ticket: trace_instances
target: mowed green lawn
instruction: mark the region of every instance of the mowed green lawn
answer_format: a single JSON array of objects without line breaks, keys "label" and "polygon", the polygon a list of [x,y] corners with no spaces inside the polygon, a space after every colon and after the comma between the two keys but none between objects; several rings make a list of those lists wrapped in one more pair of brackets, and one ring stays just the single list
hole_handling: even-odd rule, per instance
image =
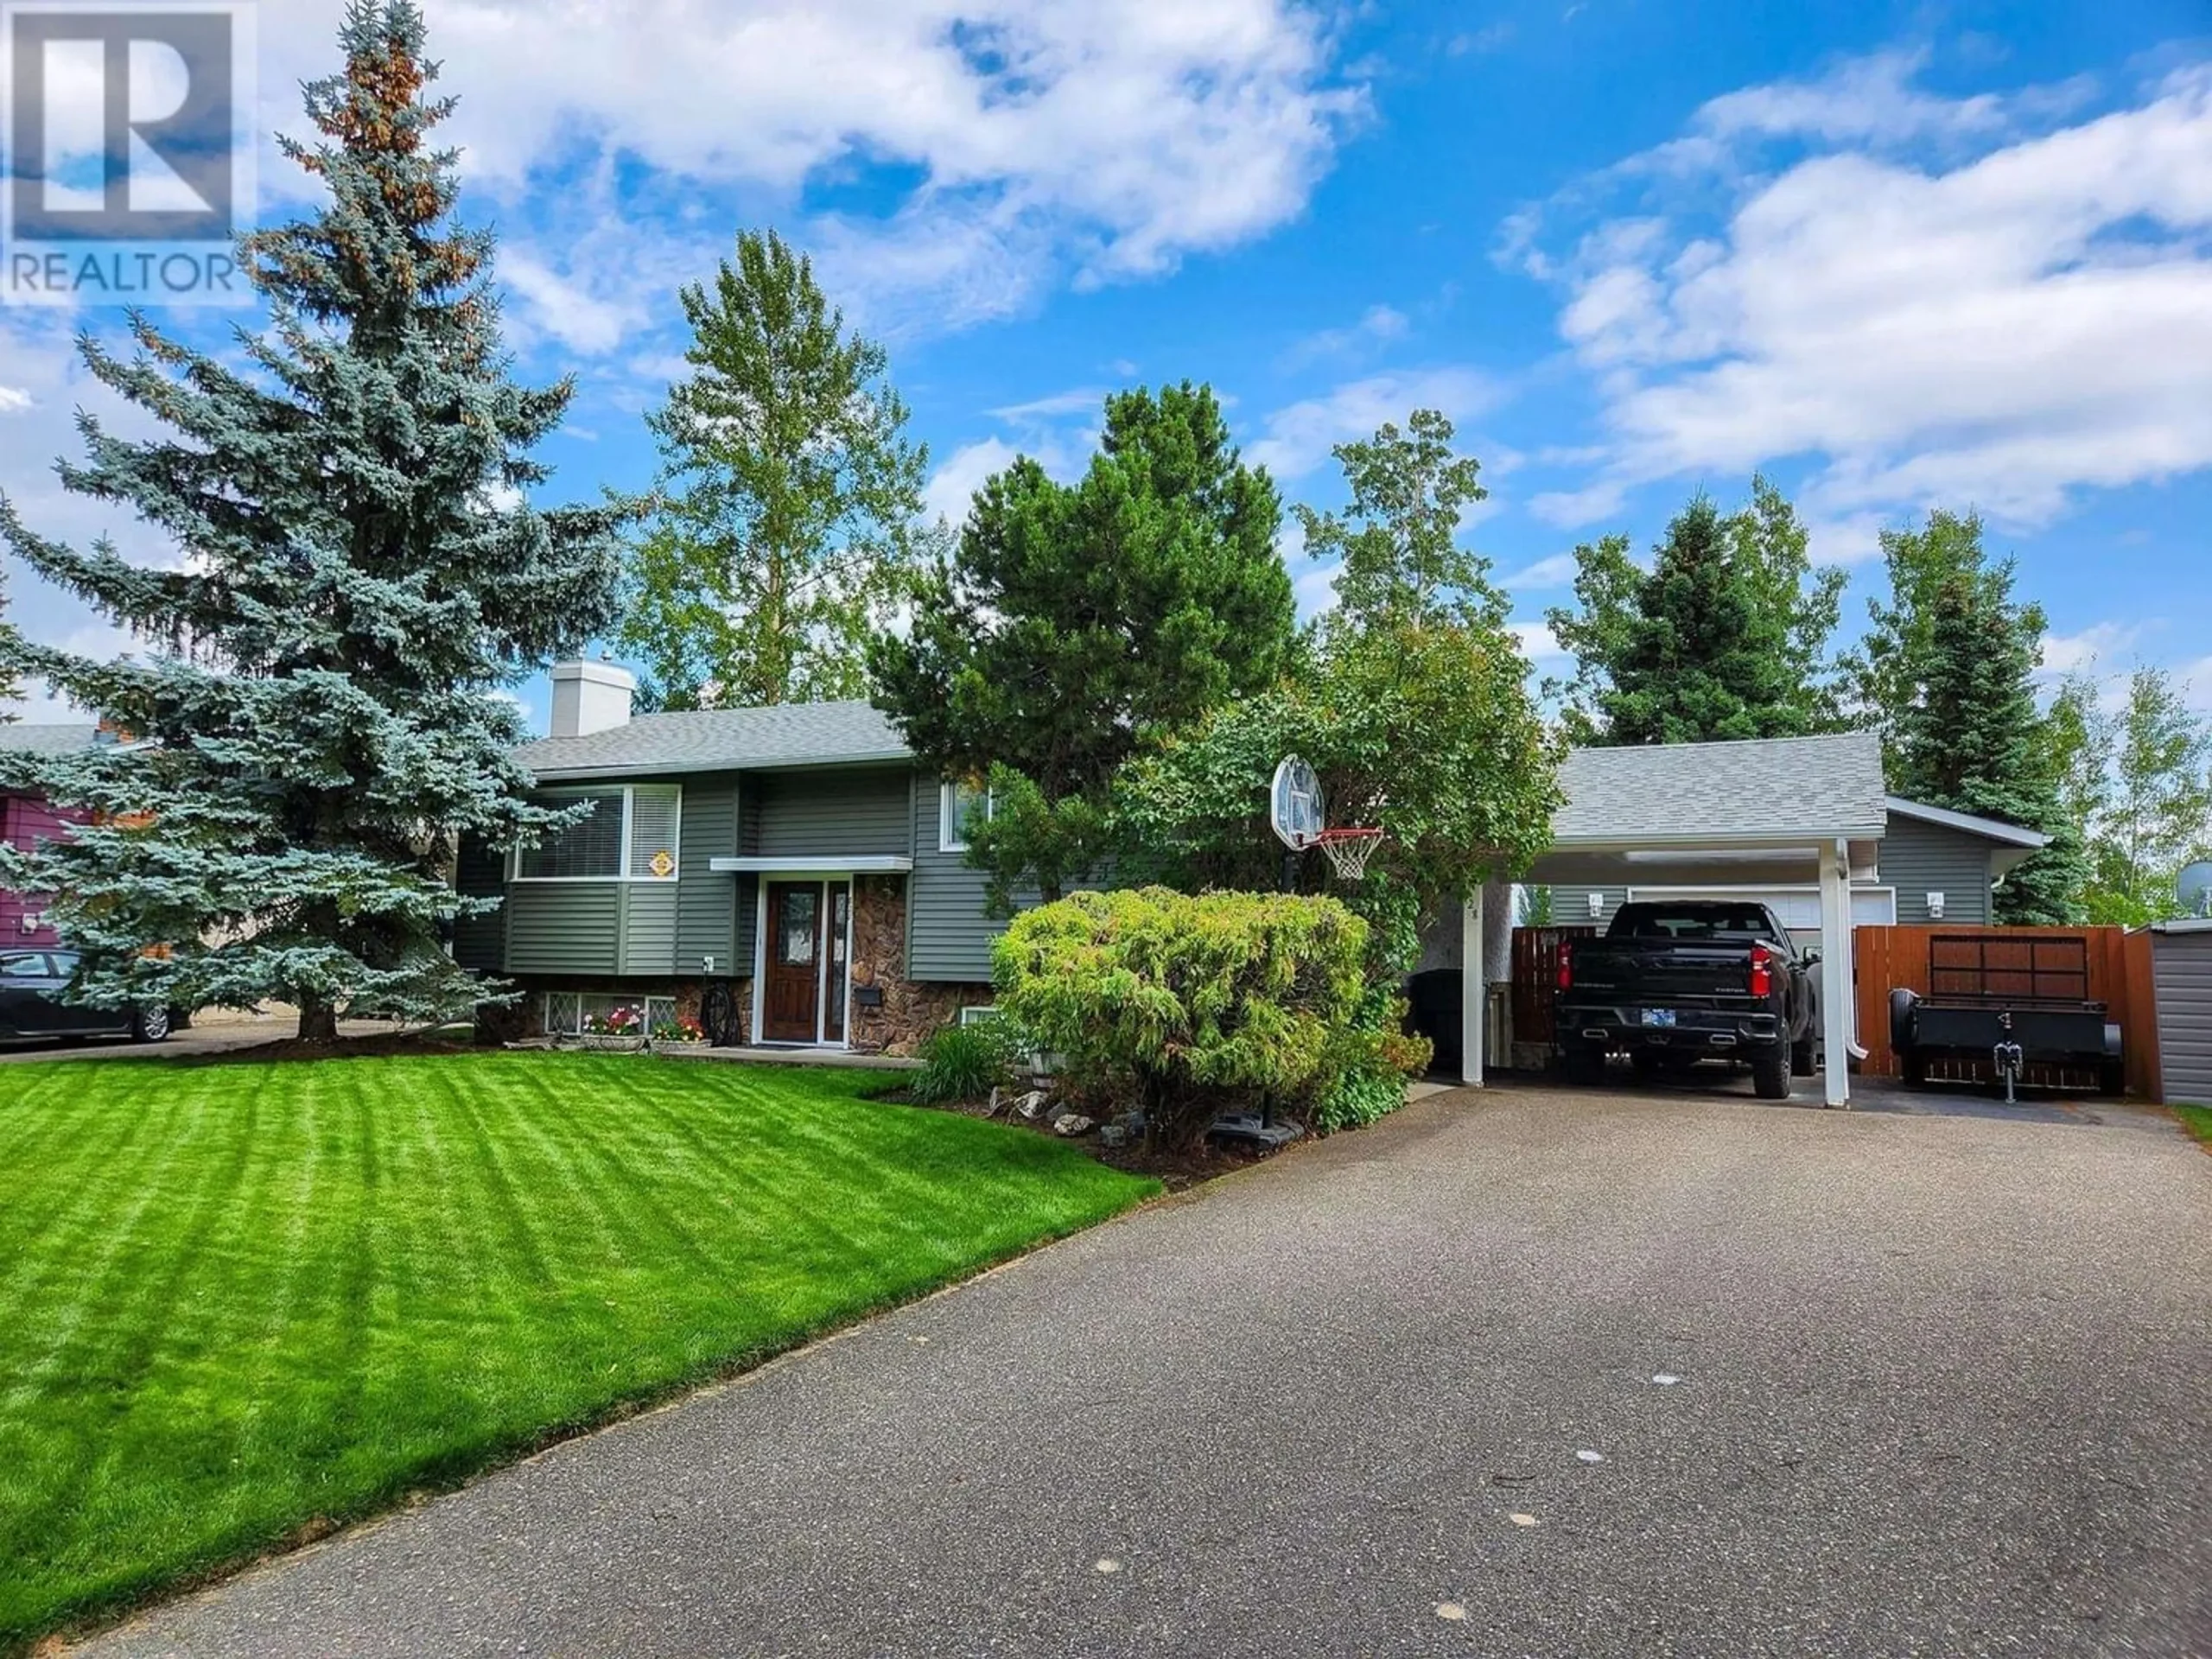
[{"label": "mowed green lawn", "polygon": [[649,1397],[727,1370],[1123,1210],[1156,1190],[1036,1134],[861,1099],[880,1074],[664,1062],[633,1057],[496,1054],[279,1064],[73,1063],[0,1067],[0,1648],[482,1467]]}]

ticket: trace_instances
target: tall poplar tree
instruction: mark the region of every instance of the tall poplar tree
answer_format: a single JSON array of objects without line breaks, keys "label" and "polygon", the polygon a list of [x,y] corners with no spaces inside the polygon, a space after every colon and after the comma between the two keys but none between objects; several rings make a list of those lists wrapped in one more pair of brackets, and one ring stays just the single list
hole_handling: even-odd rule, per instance
[{"label": "tall poplar tree", "polygon": [[526,803],[527,778],[507,757],[525,734],[500,689],[611,622],[619,554],[615,514],[600,506],[544,511],[519,498],[549,476],[527,454],[563,417],[572,387],[527,388],[510,378],[488,274],[493,239],[455,222],[456,157],[430,142],[451,101],[429,96],[423,18],[412,0],[352,0],[340,33],[344,70],[305,89],[317,142],[284,148],[329,195],[318,213],[243,239],[244,264],[270,309],[266,330],[239,338],[240,365],[194,353],[137,316],[130,356],[86,342],[92,374],[168,429],[142,442],[83,420],[87,460],[60,467],[67,488],[136,512],[194,556],[183,569],[144,569],[100,542],[82,551],[41,537],[0,502],[0,536],[29,567],[154,645],[147,659],[100,662],[16,640],[11,664],[113,719],[139,741],[39,762],[32,783],[95,818],[66,843],[0,861],[8,885],[56,893],[56,921],[93,956],[83,993],[97,1002],[296,1003],[304,1040],[331,1041],[340,1009],[430,1020],[466,1010],[484,991],[440,946],[447,925],[488,908],[448,885],[452,846],[465,833],[499,848],[537,836],[563,816]]},{"label": "tall poplar tree", "polygon": [[694,337],[685,359],[690,371],[648,422],[664,456],[658,514],[629,556],[627,608],[618,642],[647,669],[647,695],[664,709],[732,708],[861,696],[866,690],[865,645],[911,598],[928,452],[903,436],[908,411],[888,380],[882,346],[851,331],[822,291],[810,263],[772,232],[743,232],[711,285],[687,286],[680,297]]}]

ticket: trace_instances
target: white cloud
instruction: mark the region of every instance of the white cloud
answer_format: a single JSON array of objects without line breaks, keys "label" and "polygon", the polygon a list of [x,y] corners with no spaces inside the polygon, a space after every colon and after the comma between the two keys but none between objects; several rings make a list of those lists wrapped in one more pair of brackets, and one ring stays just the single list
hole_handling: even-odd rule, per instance
[{"label": "white cloud", "polygon": [[1955,137],[2000,130],[2008,119],[2003,100],[1990,95],[1951,100],[1924,92],[1910,84],[1929,59],[1926,50],[1880,52],[1841,64],[1830,74],[1813,81],[1783,81],[1737,91],[1714,99],[1701,107],[1694,124],[1699,131],[1723,139],[1745,135],[1812,137],[1833,143],[1872,141],[1894,146],[1931,137]]},{"label": "white cloud", "polygon": [[1548,622],[1512,623],[1510,630],[1516,639],[1523,655],[1529,658],[1533,668],[1541,672],[1553,671],[1572,662],[1572,654],[1562,646]]},{"label": "white cloud", "polygon": [[2055,677],[2100,664],[2110,667],[2120,655],[2133,647],[2144,632],[2142,626],[2107,621],[2069,635],[2049,634],[2043,640],[2043,668],[2045,675]]},{"label": "white cloud", "polygon": [[2200,713],[2212,715],[2212,655],[2181,667],[2177,672],[2184,683],[2184,697],[2189,707]]},{"label": "white cloud", "polygon": [[967,518],[974,494],[988,478],[1007,469],[1018,457],[1019,452],[1000,438],[991,437],[964,446],[952,453],[932,474],[925,485],[924,499],[925,515],[932,520],[941,518],[957,527]]},{"label": "white cloud", "polygon": [[1294,576],[1293,585],[1298,614],[1304,620],[1332,612],[1341,601],[1337,582],[1343,569],[1339,561],[1314,566]]},{"label": "white cloud", "polygon": [[1501,393],[1496,383],[1475,371],[1459,366],[1374,375],[1342,385],[1325,395],[1291,404],[1268,417],[1263,436],[1248,447],[1245,460],[1265,467],[1281,480],[1305,477],[1327,461],[1337,444],[1370,436],[1385,423],[1402,423],[1414,410],[1433,407],[1459,423],[1496,404]]},{"label": "white cloud", "polygon": [[[1229,248],[1275,228],[1301,212],[1347,130],[1365,118],[1366,94],[1338,74],[1332,20],[1296,0],[1180,0],[1174,5],[1130,6],[1111,0],[457,0],[434,10],[429,44],[461,107],[451,126],[470,180],[516,203],[543,198],[567,169],[615,159],[658,205],[696,206],[701,193],[747,193],[811,246],[877,328],[954,328],[1020,308],[1058,276],[1090,283],[1158,275],[1187,255]],[[329,71],[336,0],[265,9],[264,87],[274,121],[297,132],[296,79]],[[896,170],[899,194],[882,210],[804,221],[793,207],[810,185],[850,186],[880,168]],[[300,189],[297,170],[273,158],[264,173],[281,190]]]},{"label": "white cloud", "polygon": [[1578,570],[1577,562],[1572,553],[1548,557],[1503,578],[1501,584],[1509,593],[1525,590],[1536,591],[1565,588],[1572,584]]},{"label": "white cloud", "polygon": [[995,419],[1013,425],[1025,425],[1078,415],[1095,416],[1102,412],[1108,392],[1102,388],[1081,387],[992,410],[989,414]]},{"label": "white cloud", "polygon": [[[1657,217],[1642,210],[1599,224],[1565,259],[1535,251],[1541,217],[1508,226],[1508,253],[1567,283],[1560,330],[1604,396],[1610,451],[1596,480],[1533,504],[1554,523],[1581,523],[1615,509],[1624,490],[1653,480],[1748,470],[1782,457],[1813,458],[1808,512],[1847,524],[1931,505],[1973,505],[2018,528],[2047,523],[2079,492],[2163,480],[2212,465],[2212,404],[2202,366],[2212,360],[2212,69],[2175,73],[2127,109],[2037,132],[2020,128],[2066,98],[1937,99],[1907,85],[1916,60],[1890,56],[1847,67],[1824,82],[1751,89],[1710,104],[1693,126],[1700,147],[1643,169],[1669,174],[1663,198],[1694,165],[1738,194],[1717,229],[1690,209]],[[1815,147],[1770,177],[1749,175],[1735,140],[1788,135]],[[1908,138],[1942,138],[1954,159],[1908,164],[1893,147]]]},{"label": "white cloud", "polygon": [[30,393],[23,389],[0,384],[0,415],[21,413],[32,408],[34,400]]},{"label": "white cloud", "polygon": [[1411,328],[1410,320],[1404,313],[1385,303],[1370,307],[1357,321],[1346,327],[1320,331],[1296,342],[1284,356],[1285,367],[1294,367],[1322,359],[1360,355],[1405,337]]}]

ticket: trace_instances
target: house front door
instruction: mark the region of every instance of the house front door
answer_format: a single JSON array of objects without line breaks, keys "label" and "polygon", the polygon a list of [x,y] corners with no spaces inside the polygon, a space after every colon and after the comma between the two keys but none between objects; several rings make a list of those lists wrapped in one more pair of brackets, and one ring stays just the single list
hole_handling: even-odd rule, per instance
[{"label": "house front door", "polygon": [[763,1041],[811,1044],[819,1040],[823,934],[823,885],[817,883],[770,883],[766,909],[768,929],[761,1028]]}]

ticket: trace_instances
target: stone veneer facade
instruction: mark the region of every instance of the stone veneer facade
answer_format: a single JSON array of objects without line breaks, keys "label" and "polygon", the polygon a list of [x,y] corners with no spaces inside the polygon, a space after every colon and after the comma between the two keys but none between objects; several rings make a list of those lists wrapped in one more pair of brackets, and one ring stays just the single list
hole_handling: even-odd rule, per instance
[{"label": "stone veneer facade", "polygon": [[[853,1052],[910,1058],[933,1031],[957,1020],[962,1008],[991,1004],[995,992],[988,983],[923,983],[905,977],[906,897],[904,876],[863,875],[855,878],[848,1039]],[[607,981],[604,979],[531,976],[517,982],[524,993],[516,1004],[479,1009],[478,1039],[489,1044],[541,1036],[543,998],[546,992],[570,992],[634,999],[674,996],[680,1014],[698,1017],[705,987],[701,981]],[[733,982],[741,1031],[750,1032],[753,986],[749,976]],[[882,992],[880,1006],[863,1007],[860,994],[868,988]]]},{"label": "stone veneer facade", "polygon": [[[855,1051],[910,1057],[933,1031],[957,1020],[962,1008],[991,1004],[995,992],[989,984],[916,982],[905,977],[906,897],[905,877],[862,875],[855,879],[853,930],[852,998],[848,1035]],[[862,1007],[861,995],[864,989],[880,990],[882,1001],[879,1007]]]}]

